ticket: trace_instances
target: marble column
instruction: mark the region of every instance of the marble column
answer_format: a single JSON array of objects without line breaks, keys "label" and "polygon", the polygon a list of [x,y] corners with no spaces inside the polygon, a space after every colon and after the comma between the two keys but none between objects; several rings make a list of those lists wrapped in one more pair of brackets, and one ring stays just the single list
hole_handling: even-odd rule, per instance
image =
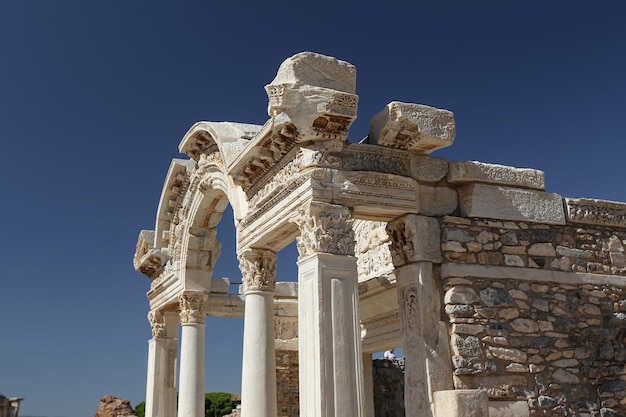
[{"label": "marble column", "polygon": [[300,256],[298,260],[299,338],[300,414],[304,417],[363,417],[364,395],[360,330],[358,306],[357,267],[354,255],[354,235],[349,210],[345,207],[322,203],[312,203],[306,209],[302,210],[297,219],[301,234],[297,241]]},{"label": "marble column", "polygon": [[146,417],[173,417],[176,413],[176,386],[175,382],[178,341],[177,337],[179,324],[178,315],[174,312],[162,312],[158,310],[151,310],[148,315],[148,319],[151,325],[153,337],[149,342],[148,367],[145,414]]},{"label": "marble column", "polygon": [[273,301],[276,283],[276,254],[272,251],[260,249],[251,249],[242,253],[239,257],[243,280],[243,292],[245,299],[242,376],[241,405],[241,417],[277,417],[275,342],[274,331],[274,312]]},{"label": "marble column", "polygon": [[440,236],[438,219],[410,214],[389,223],[387,229],[391,242],[390,249],[395,269],[397,292],[405,360],[405,416],[410,417],[433,417],[434,393],[439,390],[452,389],[451,371],[448,346],[448,339],[443,324],[438,320],[441,316],[441,297],[432,264],[441,263]]},{"label": "marble column", "polygon": [[205,323],[208,294],[202,291],[196,292],[184,292],[179,296],[180,314],[180,321],[182,326],[181,339],[178,417],[204,417],[205,391]]}]

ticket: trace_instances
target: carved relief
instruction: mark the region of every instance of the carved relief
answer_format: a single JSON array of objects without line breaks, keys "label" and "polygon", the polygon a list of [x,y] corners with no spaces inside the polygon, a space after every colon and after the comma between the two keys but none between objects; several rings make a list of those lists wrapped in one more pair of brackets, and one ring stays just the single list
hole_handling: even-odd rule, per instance
[{"label": "carved relief", "polygon": [[349,211],[346,207],[322,203],[313,203],[306,209],[302,209],[294,222],[296,222],[300,228],[300,235],[297,239],[297,247],[301,257],[317,252],[329,253],[343,255],[354,255],[354,248],[355,244],[354,233],[352,229],[352,220]]},{"label": "carved relief", "polygon": [[166,256],[156,249],[152,249],[139,260],[135,265],[135,269],[145,275],[152,279],[156,279],[163,271],[165,265],[168,260]]},{"label": "carved relief", "polygon": [[346,154],[345,158],[347,167],[354,171],[358,171],[363,170],[394,174],[404,176],[411,176],[410,167],[410,157],[404,151],[400,151],[362,144],[357,145],[351,145]]},{"label": "carved relief", "polygon": [[298,338],[298,317],[293,317],[275,316],[274,320],[275,338],[279,340],[290,340]]},{"label": "carved relief", "polygon": [[388,244],[389,238],[385,229],[387,224],[386,222],[361,221],[355,221],[355,253],[357,257],[357,264],[358,272],[360,277],[368,277],[383,274],[393,269],[393,265]]},{"label": "carved relief", "polygon": [[239,256],[240,267],[243,277],[243,290],[244,294],[249,291],[274,291],[276,284],[276,254],[268,250],[254,249],[246,251]]},{"label": "carved relief", "polygon": [[208,296],[207,292],[183,292],[179,297],[180,318],[181,324],[204,324],[206,316],[206,307]]},{"label": "carved relief", "polygon": [[302,163],[302,153],[298,152],[292,160],[274,173],[269,181],[264,184],[251,187],[248,194],[254,193],[250,199],[250,205],[254,207],[263,204],[270,198],[283,190],[289,182],[297,181],[297,177],[301,169]]},{"label": "carved relief", "polygon": [[399,313],[400,312],[396,311],[391,312],[376,316],[370,319],[362,321],[362,325],[369,329],[380,327],[399,322]]},{"label": "carved relief", "polygon": [[592,224],[619,227],[626,227],[626,204],[608,201],[591,199],[566,199],[566,207],[569,221],[575,223]]},{"label": "carved relief", "polygon": [[389,247],[394,266],[400,266],[412,262],[415,253],[414,242],[414,231],[411,226],[411,222],[401,221],[397,221],[387,225],[387,232],[390,237],[390,243]]},{"label": "carved relief", "polygon": [[162,338],[167,336],[166,331],[164,320],[162,313],[158,310],[150,310],[148,314],[148,319],[150,323],[152,331],[153,338]]}]

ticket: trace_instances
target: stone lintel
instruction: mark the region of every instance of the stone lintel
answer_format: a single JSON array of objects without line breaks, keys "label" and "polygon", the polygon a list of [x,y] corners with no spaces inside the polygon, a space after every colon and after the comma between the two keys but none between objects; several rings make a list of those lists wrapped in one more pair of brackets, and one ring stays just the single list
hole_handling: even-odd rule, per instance
[{"label": "stone lintel", "polygon": [[566,213],[568,222],[593,225],[609,226],[622,228],[626,228],[626,203],[608,201],[604,200],[590,199],[578,199],[566,198],[565,203]]},{"label": "stone lintel", "polygon": [[438,109],[428,106],[394,101],[388,104],[383,110],[373,117],[371,121],[368,142],[397,149],[404,149],[417,154],[428,154],[435,150],[451,146],[456,134],[454,117],[453,113],[447,110]]},{"label": "stone lintel", "polygon": [[438,391],[434,393],[435,405],[435,417],[489,417],[488,397],[486,392],[482,390],[464,389],[462,390],[450,390]]},{"label": "stone lintel", "polygon": [[461,213],[463,217],[472,217],[534,222],[565,225],[565,217],[563,206],[562,197],[557,194],[540,191],[481,184],[471,184],[458,188]]},{"label": "stone lintel", "polygon": [[383,217],[386,222],[407,212],[416,212],[418,208],[418,200],[417,183],[413,179],[390,174],[361,171],[340,171],[334,170],[332,179],[333,187],[333,202],[351,208],[357,217],[367,218],[373,220],[379,220]]},{"label": "stone lintel", "polygon": [[533,189],[544,191],[545,188],[543,172],[535,169],[519,168],[501,165],[478,162],[479,161],[455,161],[449,163],[449,169],[447,178],[448,182],[453,184],[462,183],[483,183]]}]

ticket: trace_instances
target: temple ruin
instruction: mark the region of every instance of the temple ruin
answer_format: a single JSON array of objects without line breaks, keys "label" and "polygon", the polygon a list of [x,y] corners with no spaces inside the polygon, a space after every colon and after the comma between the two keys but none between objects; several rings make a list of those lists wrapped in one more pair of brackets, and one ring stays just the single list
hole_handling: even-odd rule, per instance
[{"label": "temple ruin", "polygon": [[[169,167],[157,211],[155,230],[140,232],[134,259],[135,269],[150,278],[148,316],[153,336],[149,343],[146,417],[203,417],[205,316],[244,316],[244,335],[241,400],[243,417],[374,417],[371,354],[398,345],[404,349],[404,407],[406,416],[425,417],[626,416],[626,204],[592,199],[571,199],[544,190],[544,172],[478,162],[450,162],[428,154],[453,143],[456,133],[453,113],[419,104],[391,102],[372,119],[368,137],[359,143],[348,143],[348,129],[357,116],[356,71],[350,63],[314,53],[300,53],[286,60],[267,87],[269,120],[262,126],[227,122],[196,122],[183,137],[178,149],[189,159],[174,159]],[[228,203],[233,209],[242,282],[240,294],[228,294],[229,280],[211,276],[220,251],[215,229]],[[276,282],[276,253],[296,240],[298,253],[298,283]],[[299,364],[298,407],[285,405],[282,393],[292,362]]]}]

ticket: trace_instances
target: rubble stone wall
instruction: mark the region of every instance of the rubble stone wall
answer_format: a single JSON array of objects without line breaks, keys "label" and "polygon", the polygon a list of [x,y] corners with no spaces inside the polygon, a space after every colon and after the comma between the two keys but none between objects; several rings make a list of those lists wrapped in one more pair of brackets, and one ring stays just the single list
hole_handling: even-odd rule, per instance
[{"label": "rubble stone wall", "polygon": [[276,368],[277,390],[277,409],[279,417],[295,417],[299,416],[299,372],[298,351],[282,350],[276,350]]},{"label": "rubble stone wall", "polygon": [[[543,279],[532,280],[532,271],[522,280],[503,273],[501,277],[467,276],[444,277],[445,313],[450,323],[455,389],[486,389],[491,400],[527,400],[532,416],[626,416],[626,278],[623,285],[616,276],[626,276],[625,252],[626,230],[601,227],[581,227],[445,217],[442,221],[442,250],[445,262],[459,264],[471,264],[504,267],[543,270]],[[598,276],[592,283],[575,280],[545,280],[546,271],[581,272]]]},{"label": "rubble stone wall", "polygon": [[401,417],[405,416],[404,401],[404,358],[391,360],[385,359],[375,359],[372,361],[373,371],[373,393],[374,399],[375,417]]}]

